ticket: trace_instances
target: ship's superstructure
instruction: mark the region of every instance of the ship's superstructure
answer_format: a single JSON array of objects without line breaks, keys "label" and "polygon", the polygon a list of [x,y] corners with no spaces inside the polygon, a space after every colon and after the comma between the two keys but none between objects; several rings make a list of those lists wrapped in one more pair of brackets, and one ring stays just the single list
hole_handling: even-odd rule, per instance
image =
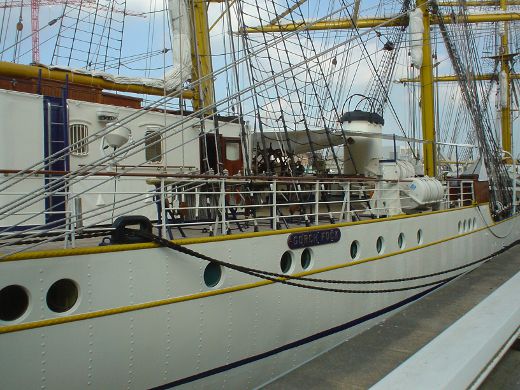
[{"label": "ship's superstructure", "polygon": [[[469,13],[470,3],[409,2],[392,6],[355,3],[330,4],[301,0],[282,5],[248,0],[219,2],[220,12],[214,16],[212,1],[169,0],[162,20],[168,27],[156,34],[158,9],[132,13],[116,1],[104,0],[81,5],[66,3],[47,25],[58,27],[50,65],[23,63],[23,10],[12,47],[14,63],[0,62],[0,274],[0,337],[4,358],[0,373],[1,388],[115,388],[225,387],[256,388],[315,357],[475,267],[518,240],[517,171],[513,150],[511,115],[516,77],[510,46],[519,42],[511,27],[520,17],[501,1],[502,12]],[[122,42],[128,14],[150,20],[147,52],[125,55]],[[473,24],[500,22],[492,58],[494,74],[483,74],[476,53],[482,44]],[[394,102],[393,81],[404,60],[412,105],[409,131],[401,121],[403,101]],[[450,80],[458,83],[441,115],[441,98],[434,84]],[[149,70],[141,76],[125,75],[141,59]],[[435,74],[444,61],[451,64],[452,77]],[[356,82],[370,73],[363,94]],[[501,127],[497,126],[493,101],[499,110]],[[376,15],[367,19],[362,12],[376,9]],[[7,16],[15,4],[2,9]],[[422,136],[414,128],[421,121]]]}]

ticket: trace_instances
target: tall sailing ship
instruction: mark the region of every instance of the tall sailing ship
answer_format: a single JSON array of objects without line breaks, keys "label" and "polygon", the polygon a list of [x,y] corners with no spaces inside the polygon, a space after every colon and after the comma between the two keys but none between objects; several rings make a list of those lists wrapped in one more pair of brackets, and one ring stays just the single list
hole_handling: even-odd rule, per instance
[{"label": "tall sailing ship", "polygon": [[518,116],[518,89],[514,67],[519,44],[517,1],[353,1],[168,0],[128,3],[123,0],[34,0],[30,2],[7,1],[0,5],[0,139],[0,388],[216,388],[258,388],[390,316],[396,311],[479,266],[518,240],[517,172],[512,133],[514,115]]}]

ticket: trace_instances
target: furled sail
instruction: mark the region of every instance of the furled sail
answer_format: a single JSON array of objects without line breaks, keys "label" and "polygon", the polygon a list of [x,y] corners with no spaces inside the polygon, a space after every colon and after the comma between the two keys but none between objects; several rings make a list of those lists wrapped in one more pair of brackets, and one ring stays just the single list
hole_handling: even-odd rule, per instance
[{"label": "furled sail", "polygon": [[421,9],[417,8],[409,13],[409,18],[410,22],[409,26],[410,42],[410,52],[412,64],[415,68],[420,69],[422,65],[423,59],[423,54],[422,50],[424,29],[423,22],[423,14]]},{"label": "furled sail", "polygon": [[188,8],[187,0],[168,0],[168,5],[172,35],[173,64],[173,68],[166,76],[166,90],[173,90],[177,89],[187,80],[191,78],[192,70],[191,47],[191,26]]}]

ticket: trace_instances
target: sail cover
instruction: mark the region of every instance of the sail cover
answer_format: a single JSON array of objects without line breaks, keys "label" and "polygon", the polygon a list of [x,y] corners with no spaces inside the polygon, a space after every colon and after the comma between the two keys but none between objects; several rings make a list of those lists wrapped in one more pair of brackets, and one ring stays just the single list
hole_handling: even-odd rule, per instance
[{"label": "sail cover", "polygon": [[73,68],[65,66],[55,65],[48,66],[49,69],[65,70],[73,73],[95,77],[99,77],[105,80],[119,84],[138,85],[166,90],[166,92],[172,92],[180,89],[185,82],[191,78],[192,67],[191,56],[191,25],[188,10],[187,0],[168,0],[168,9],[172,34],[173,68],[166,73],[164,79],[154,78],[131,77],[111,74],[106,72],[81,68]]},{"label": "sail cover", "polygon": [[409,19],[410,48],[412,64],[415,68],[420,69],[422,65],[423,59],[423,36],[424,32],[423,15],[421,8],[417,8],[409,13]]},{"label": "sail cover", "polygon": [[166,76],[166,90],[173,90],[177,89],[187,80],[191,78],[192,70],[191,47],[191,28],[190,17],[188,11],[188,0],[168,0],[168,6],[170,18],[170,23],[172,31],[173,68]]},{"label": "sail cover", "polygon": [[299,130],[297,131],[291,131],[286,133],[282,132],[263,132],[263,134],[255,133],[254,140],[255,144],[262,145],[262,137],[264,137],[266,143],[266,147],[270,147],[276,149],[280,148],[287,151],[292,150],[292,152],[297,154],[302,153],[309,152],[312,150],[319,150],[328,148],[331,144],[335,146],[344,144],[344,139],[341,135],[335,134],[329,134],[327,137],[327,132],[324,130],[309,130],[308,132],[303,130]]}]

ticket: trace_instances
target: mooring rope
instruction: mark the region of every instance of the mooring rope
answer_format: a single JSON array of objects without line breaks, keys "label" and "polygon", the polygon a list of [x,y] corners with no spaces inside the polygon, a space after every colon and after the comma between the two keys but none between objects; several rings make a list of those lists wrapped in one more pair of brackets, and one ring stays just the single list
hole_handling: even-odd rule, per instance
[{"label": "mooring rope", "polygon": [[153,234],[142,231],[124,228],[124,232],[128,237],[135,236],[154,242],[163,247],[166,247],[189,256],[217,264],[223,267],[227,268],[259,278],[291,286],[315,290],[340,293],[363,294],[388,293],[413,290],[446,283],[462,275],[468,271],[463,272],[456,275],[432,282],[405,287],[386,289],[368,290],[343,289],[315,286],[294,282],[291,280],[296,280],[302,282],[306,282],[330,284],[351,284],[355,285],[368,284],[396,283],[422,279],[446,274],[467,268],[472,266],[489,260],[513,246],[518,244],[520,241],[515,242],[509,246],[503,248],[497,252],[482,259],[477,260],[461,266],[438,272],[417,276],[397,279],[375,280],[359,280],[355,281],[343,280],[333,280],[302,277],[265,271],[226,262],[200,253]]}]

